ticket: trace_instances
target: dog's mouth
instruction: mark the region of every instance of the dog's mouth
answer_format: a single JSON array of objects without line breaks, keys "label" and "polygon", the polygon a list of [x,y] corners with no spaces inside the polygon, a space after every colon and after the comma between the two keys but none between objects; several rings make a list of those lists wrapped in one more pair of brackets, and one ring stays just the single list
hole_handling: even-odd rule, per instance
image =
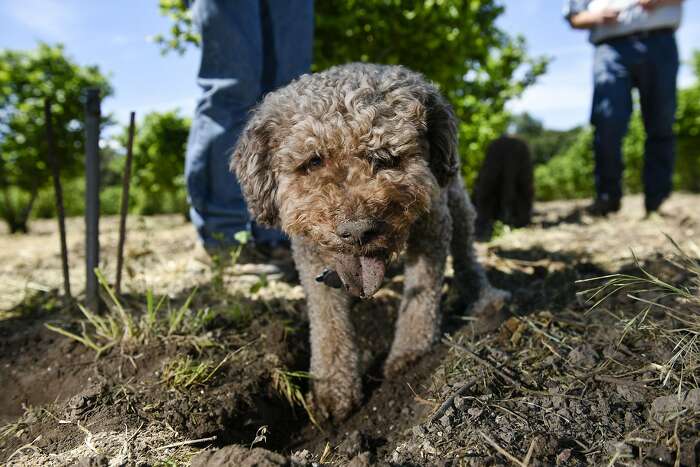
[{"label": "dog's mouth", "polygon": [[343,288],[352,295],[361,298],[369,298],[374,295],[381,286],[386,272],[386,258],[379,256],[356,256],[345,254],[335,255],[335,269],[328,268],[316,277],[317,281],[334,288]]}]

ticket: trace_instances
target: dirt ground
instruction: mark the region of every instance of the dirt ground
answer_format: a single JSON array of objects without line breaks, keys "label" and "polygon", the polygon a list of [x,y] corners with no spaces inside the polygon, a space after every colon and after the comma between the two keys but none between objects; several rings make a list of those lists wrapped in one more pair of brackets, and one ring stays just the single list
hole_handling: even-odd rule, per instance
[{"label": "dirt ground", "polygon": [[[365,404],[345,422],[333,426],[311,420],[302,401],[308,386],[308,328],[302,290],[293,279],[252,277],[244,268],[222,270],[209,266],[197,250],[194,230],[180,217],[130,218],[124,293],[106,316],[117,317],[100,329],[62,295],[56,223],[37,220],[28,236],[0,235],[0,465],[306,465],[331,463],[337,465],[700,465],[700,301],[645,288],[636,294],[614,284],[587,303],[585,291],[605,282],[576,282],[617,273],[644,277],[639,268],[699,297],[700,274],[679,266],[671,238],[691,257],[700,258],[700,195],[677,194],[664,207],[663,215],[644,221],[641,197],[627,197],[620,213],[599,221],[581,213],[586,201],[537,204],[533,226],[503,233],[478,249],[494,285],[512,291],[513,299],[496,317],[476,320],[460,310],[448,310],[444,340],[399,379],[383,381],[380,368],[388,349],[403,280],[398,271],[372,301],[354,303],[354,316],[365,372]],[[73,293],[79,296],[85,275],[82,219],[69,219],[68,226]],[[110,217],[101,223],[101,268],[108,279],[114,277],[117,221]],[[591,303],[613,292],[591,312]]]}]

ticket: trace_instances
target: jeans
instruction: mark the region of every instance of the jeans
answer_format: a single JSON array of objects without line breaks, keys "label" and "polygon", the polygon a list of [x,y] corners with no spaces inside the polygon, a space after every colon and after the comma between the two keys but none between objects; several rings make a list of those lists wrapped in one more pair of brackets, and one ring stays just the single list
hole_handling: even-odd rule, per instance
[{"label": "jeans", "polygon": [[274,245],[284,238],[281,232],[256,226],[251,221],[239,183],[229,169],[230,156],[251,110],[264,94],[284,85],[310,69],[312,54],[313,26],[313,4],[311,0],[195,0],[192,5],[193,21],[201,36],[201,59],[197,82],[203,91],[197,105],[187,144],[185,175],[191,219],[206,247],[216,247],[235,245],[234,235],[241,230],[251,230],[255,242]]},{"label": "jeans", "polygon": [[657,32],[633,35],[609,40],[596,46],[594,60],[594,91],[591,122],[594,126],[595,180],[596,191],[599,198],[618,199],[622,197],[622,175],[623,171],[622,142],[627,130],[633,107],[631,92],[634,86],[638,89],[644,126],[646,131],[643,177],[646,208],[654,211],[671,192],[675,152],[675,141],[673,130],[676,107],[677,74],[679,66],[678,52],[674,35],[671,31]]}]

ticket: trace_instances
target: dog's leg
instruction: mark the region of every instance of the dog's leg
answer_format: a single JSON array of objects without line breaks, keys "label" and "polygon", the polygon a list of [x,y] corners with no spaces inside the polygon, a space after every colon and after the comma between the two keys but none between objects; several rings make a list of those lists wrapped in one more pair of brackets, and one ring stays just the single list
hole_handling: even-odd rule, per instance
[{"label": "dog's leg", "polygon": [[453,288],[456,294],[456,299],[452,305],[460,311],[468,305],[472,305],[471,314],[478,314],[489,308],[499,309],[510,296],[508,292],[497,289],[491,286],[483,268],[479,262],[474,249],[474,223],[476,215],[463,184],[461,177],[455,177],[449,186],[448,193],[448,203],[453,225],[453,232],[450,250],[452,254],[454,273]]},{"label": "dog's leg", "polygon": [[344,419],[361,401],[362,396],[361,379],[353,327],[349,317],[349,298],[344,291],[333,289],[314,279],[326,266],[320,258],[314,248],[301,240],[294,237],[292,241],[294,259],[306,294],[310,327],[311,355],[310,371],[312,379],[312,388],[313,404],[316,410],[323,418]]},{"label": "dog's leg", "polygon": [[384,368],[385,375],[390,376],[399,372],[407,365],[428,351],[437,339],[440,326],[440,306],[445,264],[448,252],[452,230],[450,217],[446,204],[446,193],[443,193],[441,201],[434,206],[430,214],[419,220],[412,230],[408,242],[405,261],[404,290],[392,346]]}]

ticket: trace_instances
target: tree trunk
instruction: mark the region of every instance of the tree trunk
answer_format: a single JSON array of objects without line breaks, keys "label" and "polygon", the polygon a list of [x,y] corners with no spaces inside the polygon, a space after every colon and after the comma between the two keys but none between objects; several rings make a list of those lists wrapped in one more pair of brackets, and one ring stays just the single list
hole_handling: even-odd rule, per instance
[{"label": "tree trunk", "polygon": [[10,233],[28,233],[28,220],[35,202],[38,195],[38,189],[33,187],[29,201],[19,214],[17,212],[13,207],[8,187],[3,190],[4,207],[0,213],[1,216],[8,226]]},{"label": "tree trunk", "polygon": [[26,222],[22,222],[14,221],[11,222],[6,219],[5,219],[8,223],[9,229],[11,234],[20,233],[24,233],[24,234],[28,233],[28,226]]},{"label": "tree trunk", "polygon": [[9,188],[8,186],[4,186],[2,192],[4,200],[3,207],[0,211],[2,218],[6,223],[11,233],[16,233],[16,214],[12,206],[10,197]]},{"label": "tree trunk", "polygon": [[28,221],[35,202],[38,195],[38,187],[33,187],[31,192],[29,201],[22,211],[17,221],[22,224],[22,231],[27,234],[28,230]]}]

